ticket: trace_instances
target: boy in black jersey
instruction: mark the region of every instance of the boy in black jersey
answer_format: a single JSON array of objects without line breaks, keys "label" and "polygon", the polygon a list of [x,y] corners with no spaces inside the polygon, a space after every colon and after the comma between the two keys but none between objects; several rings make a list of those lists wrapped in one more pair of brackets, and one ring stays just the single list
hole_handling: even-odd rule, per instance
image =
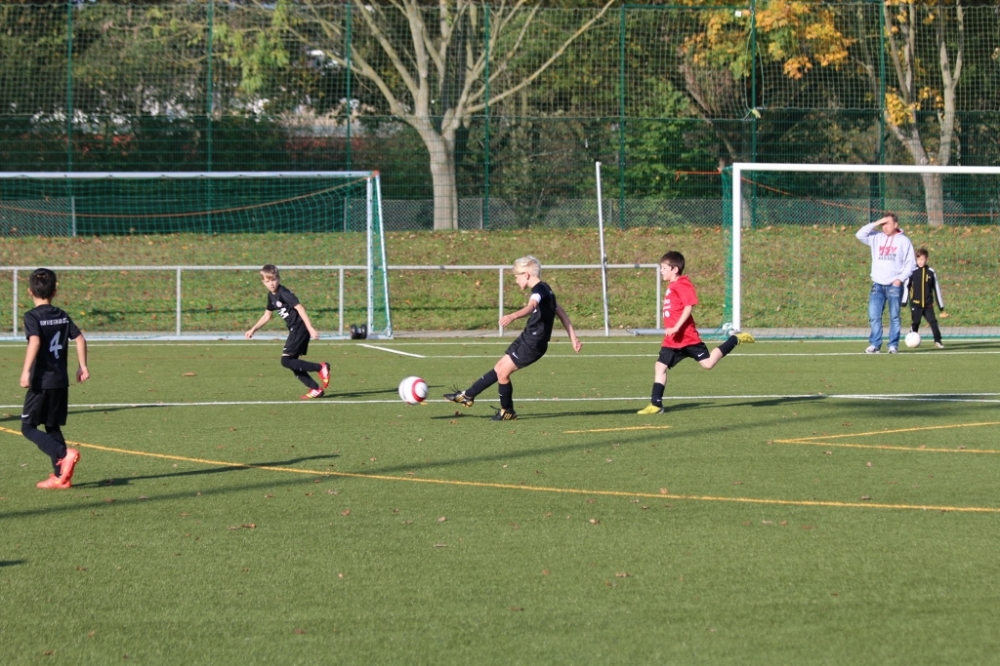
[{"label": "boy in black jersey", "polygon": [[551,337],[554,318],[558,316],[569,336],[575,351],[579,352],[582,346],[566,313],[556,302],[556,298],[550,287],[540,280],[541,264],[534,256],[525,256],[514,261],[513,270],[518,286],[522,290],[530,288],[532,293],[525,307],[513,313],[505,315],[498,322],[505,328],[514,320],[531,315],[522,333],[509,347],[491,371],[482,376],[469,389],[443,395],[447,399],[470,408],[474,403],[474,398],[494,383],[498,383],[498,388],[501,407],[491,420],[499,421],[516,419],[512,398],[513,390],[510,375],[540,359],[546,352]]},{"label": "boy in black jersey", "polygon": [[[51,458],[54,473],[36,485],[43,489],[66,489],[71,487],[71,480],[80,455],[76,449],[68,448],[61,430],[67,419],[69,385],[66,348],[69,340],[75,340],[79,366],[76,375],[78,383],[89,379],[86,340],[65,311],[53,306],[51,302],[56,292],[56,274],[49,269],[39,268],[32,273],[29,279],[29,292],[36,307],[24,314],[24,327],[28,344],[19,386],[28,389],[21,416],[22,434]],[[45,433],[37,428],[41,424],[45,425]]]},{"label": "boy in black jersey", "polygon": [[930,326],[932,331],[935,348],[944,348],[941,333],[934,310],[934,303],[936,299],[942,317],[947,317],[940,285],[937,279],[935,270],[926,264],[930,255],[926,248],[919,248],[915,253],[917,267],[904,284],[903,297],[908,300],[911,313],[911,331],[918,332],[921,318],[925,318]]},{"label": "boy in black jersey", "polygon": [[[267,263],[260,271],[263,282],[269,293],[265,312],[252,328],[245,333],[245,338],[249,339],[271,319],[275,310],[284,321],[289,332],[282,354],[281,365],[289,370],[310,390],[300,397],[304,400],[322,397],[330,382],[330,363],[318,364],[299,359],[308,352],[309,339],[319,339],[319,333],[313,326],[304,307],[293,293],[281,284],[278,267]],[[310,377],[309,372],[317,372],[322,383],[322,388]]]}]

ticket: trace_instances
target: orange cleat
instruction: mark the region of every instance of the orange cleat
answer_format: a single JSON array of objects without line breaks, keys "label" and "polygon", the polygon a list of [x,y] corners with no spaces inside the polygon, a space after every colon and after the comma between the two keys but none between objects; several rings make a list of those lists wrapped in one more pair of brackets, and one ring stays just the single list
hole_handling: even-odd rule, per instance
[{"label": "orange cleat", "polygon": [[305,400],[323,397],[324,391],[318,388],[309,390],[306,394],[301,396],[300,399]]},{"label": "orange cleat", "polygon": [[64,482],[58,477],[51,473],[47,479],[37,483],[36,487],[40,489],[67,489],[71,487],[70,482]]},{"label": "orange cleat", "polygon": [[330,369],[330,364],[325,362],[320,364],[319,376],[322,382],[322,388],[325,389],[329,387],[331,374]]},{"label": "orange cleat", "polygon": [[70,487],[75,467],[80,458],[79,450],[71,448],[67,448],[65,457],[58,462],[60,469],[60,475],[59,479],[65,484],[65,487]]}]

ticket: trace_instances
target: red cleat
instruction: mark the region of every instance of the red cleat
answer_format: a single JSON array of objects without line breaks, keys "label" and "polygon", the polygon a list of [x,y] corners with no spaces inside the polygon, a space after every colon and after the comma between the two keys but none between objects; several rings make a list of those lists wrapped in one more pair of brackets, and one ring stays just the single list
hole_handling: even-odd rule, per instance
[{"label": "red cleat", "polygon": [[325,362],[320,364],[319,376],[322,382],[322,388],[325,389],[329,387],[331,374],[330,369],[330,364]]},{"label": "red cleat", "polygon": [[70,482],[64,482],[53,474],[51,474],[47,479],[37,483],[36,487],[40,489],[67,489],[71,487]]},{"label": "red cleat", "polygon": [[323,397],[324,391],[318,388],[309,390],[306,394],[301,396],[300,399],[305,400]]},{"label": "red cleat", "polygon": [[72,448],[67,448],[65,457],[58,461],[60,468],[60,475],[59,479],[65,484],[65,487],[70,487],[75,467],[80,457],[79,451]]}]

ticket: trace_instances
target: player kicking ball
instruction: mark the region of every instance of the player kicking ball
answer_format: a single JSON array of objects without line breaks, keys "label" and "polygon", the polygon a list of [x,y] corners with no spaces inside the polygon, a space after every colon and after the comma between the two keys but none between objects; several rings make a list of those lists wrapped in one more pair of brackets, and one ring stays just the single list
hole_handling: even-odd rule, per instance
[{"label": "player kicking ball", "polygon": [[[282,352],[281,365],[290,370],[309,390],[300,398],[306,400],[322,397],[330,382],[330,363],[315,363],[307,361],[299,357],[306,355],[310,339],[319,339],[319,333],[314,327],[304,307],[290,290],[281,284],[279,270],[275,265],[267,264],[262,267],[260,273],[263,284],[269,292],[265,312],[252,328],[245,333],[245,338],[249,339],[272,318],[275,310],[287,325],[288,337]],[[309,372],[316,372],[322,383],[322,388],[310,376]]]},{"label": "player kicking ball", "polygon": [[520,336],[511,344],[492,370],[481,377],[468,389],[443,395],[447,400],[470,407],[474,404],[475,397],[497,382],[501,407],[491,419],[495,421],[513,420],[517,418],[513,403],[513,388],[510,377],[513,372],[524,368],[541,359],[547,351],[555,317],[558,316],[570,338],[575,352],[579,352],[582,346],[566,313],[557,303],[551,287],[540,279],[541,267],[539,260],[531,255],[516,259],[512,269],[520,290],[530,289],[531,293],[526,306],[516,312],[502,316],[499,321],[501,327],[506,327],[515,320],[528,316],[529,320]]},{"label": "player kicking ball", "polygon": [[654,380],[650,405],[636,412],[643,415],[664,413],[662,401],[667,379],[667,371],[685,358],[693,358],[706,370],[711,369],[740,343],[754,343],[754,337],[748,333],[736,332],[711,352],[700,338],[692,313],[694,306],[698,304],[697,292],[688,277],[683,275],[685,260],[681,253],[670,251],[660,259],[660,271],[662,280],[668,283],[662,306],[664,333],[663,343],[654,370]]}]

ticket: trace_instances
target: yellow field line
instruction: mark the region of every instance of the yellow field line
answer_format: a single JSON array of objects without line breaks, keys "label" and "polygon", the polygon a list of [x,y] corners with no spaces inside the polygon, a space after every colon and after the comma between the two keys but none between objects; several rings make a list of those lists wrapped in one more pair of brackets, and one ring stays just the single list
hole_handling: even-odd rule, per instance
[{"label": "yellow field line", "polygon": [[598,433],[607,432],[629,431],[652,430],[659,430],[672,428],[668,425],[662,425],[660,426],[638,426],[615,428],[598,429],[578,430],[573,430],[563,431],[563,434]]},{"label": "yellow field line", "polygon": [[794,445],[827,446],[841,448],[884,450],[914,452],[968,453],[985,454],[1000,454],[1000,450],[964,449],[953,449],[922,447],[907,447],[891,445],[875,445],[848,443],[838,443],[818,441],[792,440],[772,440],[776,443]]},{"label": "yellow field line", "polygon": [[984,422],[980,423],[955,424],[935,426],[929,426],[836,435],[825,435],[813,437],[804,437],[789,439],[776,439],[771,441],[778,444],[824,446],[844,448],[914,452],[951,453],[1000,454],[1000,450],[968,449],[955,449],[920,447],[909,447],[894,445],[847,443],[836,443],[828,440],[850,437],[861,437],[942,430],[973,427],[998,426],[1000,422]]},{"label": "yellow field line", "polygon": [[[825,435],[814,437],[809,437],[795,438],[795,443],[802,443],[809,440],[830,439],[834,439],[848,437],[860,437],[876,435],[882,435],[906,433],[950,429],[973,427],[993,426],[1000,425],[1000,422],[985,422],[981,423],[954,424],[948,425],[915,427],[903,429],[885,430],[860,433],[855,433],[836,435]],[[793,441],[791,440],[774,440],[772,441],[784,443]]]},{"label": "yellow field line", "polygon": [[[67,441],[75,446],[108,452],[226,467],[235,467],[310,475],[419,483],[450,486],[511,490],[580,495],[678,500],[790,506],[903,510],[911,510],[971,513],[1000,513],[1000,508],[988,507],[895,504],[866,502],[847,502],[808,500],[790,500],[763,498],[708,496],[608,490],[595,490],[470,481],[382,475],[332,471],[322,471],[195,458],[191,457],[131,450],[73,441]],[[0,426],[0,432],[16,435],[21,433]]]}]

